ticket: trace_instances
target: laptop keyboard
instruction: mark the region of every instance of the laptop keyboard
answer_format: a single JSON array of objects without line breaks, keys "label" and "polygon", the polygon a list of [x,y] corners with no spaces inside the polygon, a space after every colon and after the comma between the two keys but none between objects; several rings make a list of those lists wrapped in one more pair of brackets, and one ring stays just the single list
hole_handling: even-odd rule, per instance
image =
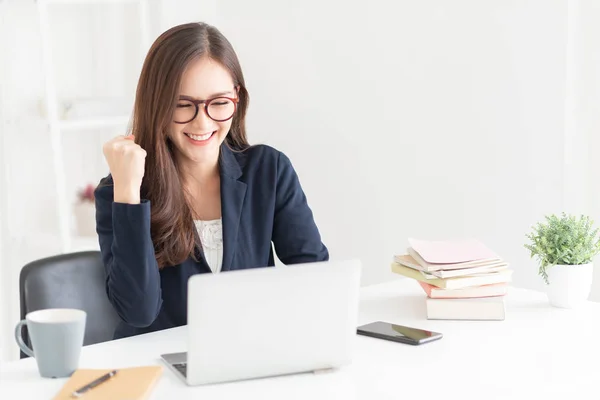
[{"label": "laptop keyboard", "polygon": [[185,377],[187,377],[187,363],[175,363],[177,364],[172,364],[175,369],[179,372]]}]

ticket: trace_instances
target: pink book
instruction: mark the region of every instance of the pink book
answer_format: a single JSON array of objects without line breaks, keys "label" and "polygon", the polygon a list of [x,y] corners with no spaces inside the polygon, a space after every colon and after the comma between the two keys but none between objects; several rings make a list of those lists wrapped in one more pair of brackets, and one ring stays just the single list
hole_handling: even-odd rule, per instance
[{"label": "pink book", "polygon": [[442,289],[422,281],[418,281],[419,284],[429,298],[451,299],[462,298],[480,298],[491,297],[506,296],[508,289],[508,284],[504,283],[485,285],[450,290],[446,289]]},{"label": "pink book", "polygon": [[426,262],[434,264],[448,264],[465,262],[488,259],[499,259],[498,255],[496,254],[481,242],[475,239],[452,240],[440,241],[431,241],[409,238],[409,242],[412,249],[418,253]]}]

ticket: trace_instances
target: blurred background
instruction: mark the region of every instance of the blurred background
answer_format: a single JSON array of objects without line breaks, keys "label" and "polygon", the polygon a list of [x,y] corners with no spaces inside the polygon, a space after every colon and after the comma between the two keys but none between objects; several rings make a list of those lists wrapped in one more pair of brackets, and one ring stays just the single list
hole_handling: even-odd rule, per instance
[{"label": "blurred background", "polygon": [[[12,330],[19,318],[18,278],[20,269],[29,261],[63,252],[98,248],[89,188],[109,172],[102,156],[102,143],[126,131],[141,65],[149,46],[160,33],[174,25],[197,20],[215,24],[229,39],[238,53],[251,95],[248,123],[250,143],[267,143],[287,153],[296,168],[332,259],[360,258],[364,265],[363,286],[393,279],[389,266],[394,254],[405,251],[408,237],[431,239],[477,236],[513,265],[515,286],[544,290],[536,265],[523,247],[529,227],[549,213],[587,213],[600,222],[600,24],[600,2],[589,0],[480,0],[368,1],[319,0],[289,1],[262,0],[0,0],[0,358],[18,358]],[[600,273],[597,269],[591,300],[600,300]]]}]

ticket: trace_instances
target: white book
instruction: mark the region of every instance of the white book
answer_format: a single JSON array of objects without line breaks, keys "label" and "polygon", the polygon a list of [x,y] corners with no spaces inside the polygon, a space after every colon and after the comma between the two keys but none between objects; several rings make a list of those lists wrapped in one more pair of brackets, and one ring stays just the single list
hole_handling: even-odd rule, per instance
[{"label": "white book", "polygon": [[505,296],[499,297],[478,298],[460,299],[446,299],[426,298],[427,319],[435,319],[442,320],[504,320],[506,315]]}]

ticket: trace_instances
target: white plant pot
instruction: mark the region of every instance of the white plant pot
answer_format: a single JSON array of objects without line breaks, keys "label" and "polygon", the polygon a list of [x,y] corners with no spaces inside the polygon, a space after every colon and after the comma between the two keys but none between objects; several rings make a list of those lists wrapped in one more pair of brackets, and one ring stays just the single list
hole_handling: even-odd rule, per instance
[{"label": "white plant pot", "polygon": [[95,236],[97,235],[96,231],[95,204],[88,202],[82,202],[74,204],[74,211],[76,226],[76,231],[79,236]]},{"label": "white plant pot", "polygon": [[558,265],[548,266],[547,271],[549,284],[547,287],[547,294],[550,302],[553,306],[563,308],[576,308],[587,300],[590,294],[593,274],[593,263],[578,265]]}]

